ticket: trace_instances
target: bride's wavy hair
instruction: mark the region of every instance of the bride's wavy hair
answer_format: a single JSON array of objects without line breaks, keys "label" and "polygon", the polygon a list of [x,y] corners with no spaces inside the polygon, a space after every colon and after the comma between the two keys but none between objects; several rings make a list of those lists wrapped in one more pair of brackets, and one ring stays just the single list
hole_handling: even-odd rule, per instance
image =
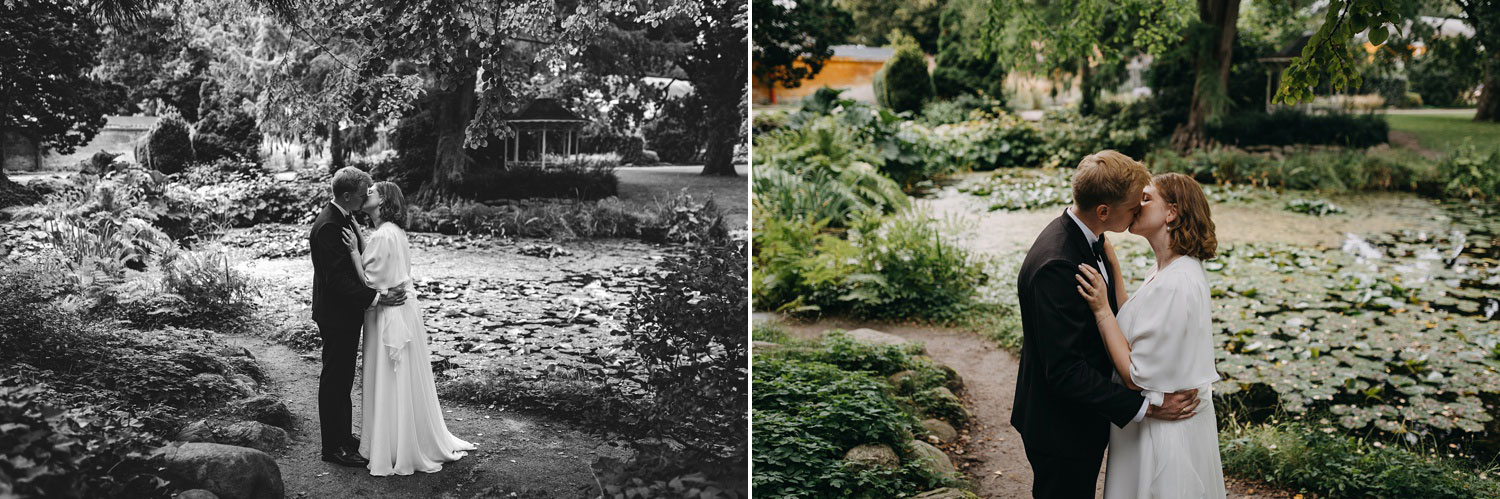
[{"label": "bride's wavy hair", "polygon": [[382,220],[391,222],[404,230],[408,229],[409,210],[400,187],[390,181],[382,181],[374,184],[375,188],[382,198],[378,211]]},{"label": "bride's wavy hair", "polygon": [[1170,239],[1170,247],[1176,253],[1191,256],[1204,262],[1215,257],[1217,248],[1215,225],[1211,218],[1211,210],[1201,185],[1191,177],[1180,173],[1167,173],[1154,176],[1150,181],[1163,201],[1174,206],[1177,213],[1176,223],[1167,226]]}]

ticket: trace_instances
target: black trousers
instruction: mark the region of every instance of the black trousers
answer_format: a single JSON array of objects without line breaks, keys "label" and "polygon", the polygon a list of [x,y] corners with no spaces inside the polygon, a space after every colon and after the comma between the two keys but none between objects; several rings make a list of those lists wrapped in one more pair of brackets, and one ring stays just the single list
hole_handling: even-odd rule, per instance
[{"label": "black trousers", "polygon": [[318,402],[323,452],[330,452],[354,442],[351,436],[352,424],[352,392],[360,334],[363,321],[361,315],[358,320],[341,320],[327,319],[318,322],[319,333],[323,341],[322,352],[322,369],[319,379]]},{"label": "black trousers", "polygon": [[1105,448],[1100,446],[1097,454],[1064,456],[1055,455],[1034,451],[1030,446],[1026,446],[1026,454],[1034,473],[1033,497],[1039,499],[1091,499],[1095,497],[1096,487]]}]

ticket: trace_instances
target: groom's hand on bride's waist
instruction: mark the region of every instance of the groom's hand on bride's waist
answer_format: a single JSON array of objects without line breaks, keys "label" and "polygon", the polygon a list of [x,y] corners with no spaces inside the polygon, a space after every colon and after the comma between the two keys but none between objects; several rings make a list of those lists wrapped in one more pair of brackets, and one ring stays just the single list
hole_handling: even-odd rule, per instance
[{"label": "groom's hand on bride's waist", "polygon": [[406,299],[406,293],[404,289],[400,288],[395,288],[381,295],[377,303],[379,306],[398,306],[403,304]]},{"label": "groom's hand on bride's waist", "polygon": [[1146,417],[1170,421],[1186,419],[1196,414],[1196,409],[1200,401],[1197,396],[1198,389],[1192,389],[1164,394],[1162,406],[1150,405],[1147,410]]}]

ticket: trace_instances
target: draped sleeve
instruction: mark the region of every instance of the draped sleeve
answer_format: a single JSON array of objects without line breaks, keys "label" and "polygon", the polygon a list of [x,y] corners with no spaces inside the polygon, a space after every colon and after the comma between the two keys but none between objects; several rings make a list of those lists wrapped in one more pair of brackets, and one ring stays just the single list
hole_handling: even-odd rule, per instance
[{"label": "draped sleeve", "polygon": [[1122,317],[1121,326],[1130,342],[1131,374],[1133,382],[1145,390],[1168,393],[1203,386],[1219,379],[1214,362],[1208,286],[1200,266],[1193,260],[1169,266],[1158,274],[1153,282],[1138,291],[1128,317]]},{"label": "draped sleeve", "polygon": [[370,287],[383,291],[398,287],[406,280],[405,261],[397,247],[398,243],[396,234],[384,227],[372,232],[362,256],[362,264],[365,278]]},{"label": "draped sleeve", "polygon": [[[391,289],[408,287],[410,279],[407,241],[400,229],[390,224],[384,224],[372,233],[362,256],[365,277],[371,287],[384,291]],[[411,339],[417,318],[415,300],[408,289],[407,303],[398,306],[377,308],[378,318],[375,323],[379,339],[393,361],[399,361],[400,355]]]}]

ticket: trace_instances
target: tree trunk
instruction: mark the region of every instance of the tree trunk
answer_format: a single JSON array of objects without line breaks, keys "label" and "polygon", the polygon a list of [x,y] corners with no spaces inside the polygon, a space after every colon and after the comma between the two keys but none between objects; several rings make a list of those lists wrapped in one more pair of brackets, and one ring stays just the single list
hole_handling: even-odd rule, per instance
[{"label": "tree trunk", "polygon": [[346,153],[342,133],[337,124],[329,124],[328,126],[330,145],[330,162],[329,166],[330,172],[335,172],[344,167],[346,163],[345,159]]},{"label": "tree trunk", "polygon": [[1478,100],[1478,106],[1474,120],[1477,121],[1500,121],[1500,95],[1496,95],[1500,90],[1500,78],[1492,75],[1485,77],[1483,85],[1484,85]]},{"label": "tree trunk", "polygon": [[425,188],[427,196],[443,197],[457,195],[467,173],[474,163],[464,145],[465,131],[473,116],[475,108],[477,75],[471,71],[464,74],[443,76],[452,82],[453,89],[439,92],[434,99],[433,123],[436,148],[432,180]]},{"label": "tree trunk", "polygon": [[[1172,146],[1179,151],[1186,152],[1206,145],[1205,128],[1217,100],[1227,98],[1225,88],[1230,68],[1240,0],[1198,0],[1200,22],[1210,27],[1207,45],[1197,52],[1196,75],[1188,121],[1175,130],[1172,139]],[[1205,88],[1210,84],[1214,88]]]},{"label": "tree trunk", "polygon": [[1079,107],[1079,114],[1086,116],[1094,115],[1096,109],[1098,89],[1094,82],[1094,76],[1087,57],[1080,59],[1079,67],[1080,83],[1080,91],[1081,97]]},{"label": "tree trunk", "polygon": [[[1485,58],[1484,69],[1483,87],[1479,96],[1474,121],[1500,121],[1500,49],[1500,40],[1491,41],[1487,39],[1481,38],[1487,51]],[[1476,30],[1476,35],[1484,34],[1497,27],[1486,26],[1487,30]],[[1500,13],[1493,16],[1500,17]],[[1494,46],[1498,49],[1490,49]]]},{"label": "tree trunk", "polygon": [[704,134],[706,145],[704,157],[705,164],[701,174],[707,176],[738,176],[732,161],[734,149],[738,143],[744,120],[740,112],[740,94],[732,94],[728,92],[716,92],[709,94],[706,100],[706,116],[709,122]]},{"label": "tree trunk", "polygon": [[1485,50],[1486,54],[1483,64],[1483,87],[1479,96],[1474,121],[1500,121],[1500,80],[1500,13],[1494,10],[1497,6],[1490,2],[1456,2],[1468,18],[1466,22],[1474,31],[1474,37]]}]

